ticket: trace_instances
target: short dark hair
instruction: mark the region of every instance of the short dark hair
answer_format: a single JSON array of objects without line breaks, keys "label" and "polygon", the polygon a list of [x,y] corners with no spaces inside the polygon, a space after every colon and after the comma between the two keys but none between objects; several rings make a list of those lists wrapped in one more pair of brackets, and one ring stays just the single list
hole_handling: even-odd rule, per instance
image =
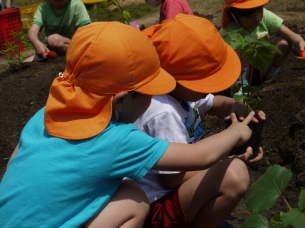
[{"label": "short dark hair", "polygon": [[233,13],[234,17],[238,20],[239,23],[239,18],[242,17],[247,16],[252,14],[256,11],[262,8],[264,6],[261,6],[257,7],[249,9],[241,9],[232,7],[228,8],[228,15],[230,19],[234,21],[234,19],[232,15]]}]

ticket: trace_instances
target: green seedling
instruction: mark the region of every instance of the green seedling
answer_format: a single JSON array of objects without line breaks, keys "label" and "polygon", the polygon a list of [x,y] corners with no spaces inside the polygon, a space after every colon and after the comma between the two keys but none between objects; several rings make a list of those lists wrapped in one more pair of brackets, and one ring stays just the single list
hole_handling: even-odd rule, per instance
[{"label": "green seedling", "polygon": [[[303,188],[300,194],[298,204],[298,208],[291,208],[291,207],[284,196],[283,193],[289,182],[292,176],[292,172],[284,167],[277,165],[270,166],[260,179],[252,184],[249,188],[249,196],[246,201],[246,205],[249,211],[255,214],[251,216],[242,224],[241,228],[284,228],[286,227],[303,228],[305,223],[305,191]],[[261,213],[271,208],[280,197],[286,205],[288,209],[287,212],[280,212],[276,214],[268,221]]]},{"label": "green seedling", "polygon": [[23,70],[22,69],[22,64],[23,60],[27,57],[25,57],[21,55],[22,49],[24,50],[28,50],[31,48],[28,41],[27,34],[20,31],[14,31],[10,34],[14,37],[14,41],[8,41],[3,44],[6,48],[5,50],[1,50],[0,52],[4,57],[7,61],[10,67],[12,67],[16,65],[19,71]]},{"label": "green seedling", "polygon": [[245,105],[245,109],[244,116],[248,115],[248,108],[249,106],[252,110],[256,110],[261,101],[260,97],[255,96],[255,92],[259,90],[259,88],[255,86],[251,85],[253,74],[253,68],[255,68],[263,71],[266,70],[269,64],[273,57],[272,50],[280,54],[281,54],[280,50],[278,49],[267,40],[263,38],[259,39],[253,36],[247,35],[243,36],[238,32],[241,30],[237,30],[231,32],[224,35],[225,39],[228,35],[230,39],[230,45],[234,50],[238,50],[241,63],[245,61],[249,63],[252,67],[250,68],[249,85],[244,84],[242,77],[242,71],[240,77],[240,83],[233,85],[231,90],[231,94],[237,102],[243,103]]},{"label": "green seedling", "polygon": [[[112,4],[110,5],[114,5],[117,6],[120,10],[122,15],[123,21],[125,24],[129,24],[129,23],[131,19],[131,17],[129,11],[123,10],[123,9],[120,4],[119,1],[120,0],[110,0],[108,1]],[[124,2],[124,0],[121,1]]]}]

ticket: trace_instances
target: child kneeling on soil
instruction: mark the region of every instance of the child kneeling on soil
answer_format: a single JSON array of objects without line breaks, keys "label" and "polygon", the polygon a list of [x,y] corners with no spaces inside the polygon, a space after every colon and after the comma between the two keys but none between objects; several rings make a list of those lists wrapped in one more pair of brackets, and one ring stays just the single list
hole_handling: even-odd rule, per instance
[{"label": "child kneeling on soil", "polygon": [[[280,36],[271,41],[270,42],[278,48],[282,53],[282,55],[273,51],[273,58],[266,70],[262,72],[255,70],[256,73],[253,76],[252,84],[259,84],[272,79],[276,76],[281,66],[291,50],[291,45],[295,46],[298,50],[303,51],[305,47],[304,39],[299,35],[295,33],[283,24],[283,20],[275,14],[263,7],[270,1],[268,0],[224,0],[222,19],[222,27],[220,30],[221,35],[237,30],[242,35],[252,35],[258,38],[264,38],[269,40],[269,30],[277,32]],[[249,64],[243,60],[243,76],[244,83],[248,84]],[[230,42],[230,38],[228,36],[225,41]]]},{"label": "child kneeling on soil", "polygon": [[174,18],[178,13],[193,15],[193,13],[187,1],[188,0],[146,0],[147,3],[152,6],[156,7],[160,5],[161,5],[160,12],[159,22],[160,24],[163,20],[170,19]]},{"label": "child kneeling on soil", "polygon": [[[38,7],[34,17],[33,23],[28,32],[28,36],[30,41],[34,47],[36,55],[33,60],[36,61],[46,58],[47,52],[52,51],[56,52],[59,56],[65,56],[71,38],[77,29],[87,24],[91,23],[90,18],[85,6],[81,0],[64,0],[60,1],[54,0],[48,0]],[[38,34],[43,28],[46,36],[43,42],[39,41]]]},{"label": "child kneeling on soil", "polygon": [[[165,21],[160,24],[148,28],[143,31],[152,41],[159,55],[161,66],[177,80],[176,88],[168,94],[160,96],[154,96],[148,109],[135,123],[139,129],[151,136],[171,142],[190,144],[198,142],[203,137],[203,129],[200,114],[206,113],[217,116],[223,116],[230,115],[230,112],[235,112],[237,116],[242,116],[244,111],[244,105],[235,102],[233,98],[208,94],[225,90],[235,82],[240,74],[241,64],[234,50],[228,45],[224,41],[213,24],[204,18],[188,15],[178,14],[174,19]],[[138,182],[147,195],[152,206],[145,227],[216,227],[231,213],[241,198],[246,192],[249,182],[249,176],[245,162],[253,163],[260,160],[263,155],[262,147],[257,158],[250,159],[253,150],[249,149],[243,154],[238,156],[214,158],[219,146],[208,147],[211,138],[207,137],[200,141],[205,145],[206,153],[205,161],[214,160],[213,164],[204,170],[192,172],[180,172],[179,168],[175,172],[151,170],[143,179]],[[257,113],[259,118],[265,121],[265,114],[261,111]],[[188,156],[192,155],[193,151],[185,151]],[[176,159],[181,156],[177,154],[173,159]],[[252,121],[259,122],[254,117]]]},{"label": "child kneeling on soil", "polygon": [[[252,111],[243,122],[238,122],[235,113],[231,115],[233,123],[229,128],[201,142],[191,145],[167,142],[147,135],[138,130],[132,123],[144,113],[151,101],[152,95],[160,95],[168,93],[174,89],[176,84],[174,78],[161,68],[158,55],[152,43],[144,34],[130,26],[117,22],[96,22],[78,29],[72,39],[67,52],[65,71],[52,82],[46,105],[31,118],[22,131],[18,145],[9,163],[0,185],[0,213],[6,219],[0,219],[0,227],[37,227],[37,225],[47,227],[100,227],[115,228],[123,226],[133,228],[142,227],[149,208],[145,194],[137,195],[138,189],[133,185],[122,181],[125,176],[138,181],[152,168],[162,170],[189,170],[206,169],[230,152],[233,147],[244,143],[251,137],[251,131],[247,125],[255,115]],[[135,195],[130,194],[132,189],[136,189]],[[213,150],[212,156],[206,156]],[[137,205],[136,211],[131,207]],[[193,151],[187,155],[185,151]]]}]

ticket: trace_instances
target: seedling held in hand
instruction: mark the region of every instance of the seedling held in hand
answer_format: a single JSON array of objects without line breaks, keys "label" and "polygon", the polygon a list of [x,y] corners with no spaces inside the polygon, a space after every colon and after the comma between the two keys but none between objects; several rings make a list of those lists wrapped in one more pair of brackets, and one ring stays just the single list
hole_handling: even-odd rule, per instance
[{"label": "seedling held in hand", "polygon": [[[256,110],[261,101],[260,97],[254,96],[255,92],[259,90],[259,88],[251,85],[253,73],[253,67],[262,71],[266,70],[269,64],[273,57],[272,50],[280,54],[281,54],[280,50],[278,49],[268,41],[264,38],[258,39],[252,36],[248,35],[243,36],[239,33],[239,29],[231,32],[224,35],[225,39],[228,35],[230,38],[230,46],[234,49],[239,51],[239,57],[241,62],[246,61],[252,66],[250,72],[249,80],[249,85],[244,84],[242,78],[242,71],[240,77],[240,83],[233,85],[231,92],[231,96],[234,96],[235,101],[243,103],[245,107],[244,116],[248,116],[247,115],[249,111],[248,108],[249,106],[252,110]],[[240,90],[241,94],[237,94]]]}]

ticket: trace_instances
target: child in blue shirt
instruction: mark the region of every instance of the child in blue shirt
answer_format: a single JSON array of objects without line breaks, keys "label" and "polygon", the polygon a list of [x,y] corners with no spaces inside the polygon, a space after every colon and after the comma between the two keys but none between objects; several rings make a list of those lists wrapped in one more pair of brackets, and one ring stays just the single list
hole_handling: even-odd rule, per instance
[{"label": "child in blue shirt", "polygon": [[[0,185],[0,228],[27,227],[104,227],[111,228],[120,227],[141,228],[148,212],[148,204],[144,194],[133,185],[122,181],[125,176],[133,180],[140,180],[150,169],[187,170],[205,169],[230,152],[233,147],[244,143],[251,137],[251,131],[247,125],[255,114],[251,113],[243,122],[238,122],[235,113],[231,115],[233,124],[227,129],[201,142],[191,145],[167,142],[163,140],[151,137],[137,129],[132,123],[143,114],[150,104],[152,95],[160,95],[172,91],[176,84],[174,78],[161,68],[158,55],[152,43],[144,34],[130,26],[117,22],[96,22],[78,29],[70,43],[66,58],[66,68],[52,83],[46,105],[31,118],[22,131],[18,145],[9,162],[8,167]],[[213,157],[207,157],[207,153],[213,148]],[[136,209],[125,209],[136,204]],[[185,150],[192,151],[192,154],[185,154]],[[135,188],[134,197],[130,192]]]}]

